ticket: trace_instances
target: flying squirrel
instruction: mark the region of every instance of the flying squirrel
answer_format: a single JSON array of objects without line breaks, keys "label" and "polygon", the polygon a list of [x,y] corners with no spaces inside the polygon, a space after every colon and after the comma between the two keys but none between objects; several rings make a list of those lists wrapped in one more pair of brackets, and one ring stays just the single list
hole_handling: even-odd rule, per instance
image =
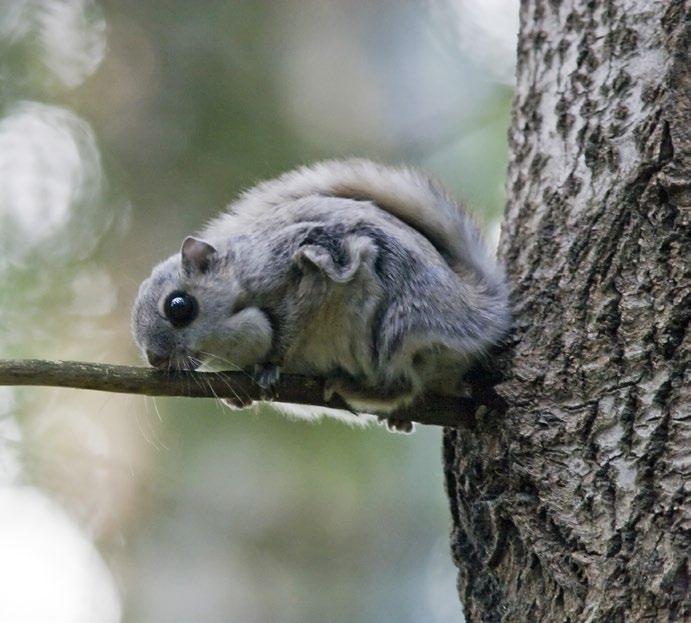
[{"label": "flying squirrel", "polygon": [[[395,411],[426,393],[459,394],[464,372],[506,334],[510,320],[504,274],[470,216],[437,183],[412,168],[387,166],[361,159],[327,161],[303,167],[252,187],[194,237],[186,237],[179,252],[157,265],[141,285],[132,311],[133,337],[151,365],[161,368],[194,369],[203,364],[218,369],[252,370],[260,384],[269,388],[281,371],[324,378],[325,400],[338,395],[352,411],[376,415],[394,429],[409,433],[413,425],[395,418]],[[352,414],[325,408],[284,405],[284,410],[299,416],[325,412],[347,419]]]}]

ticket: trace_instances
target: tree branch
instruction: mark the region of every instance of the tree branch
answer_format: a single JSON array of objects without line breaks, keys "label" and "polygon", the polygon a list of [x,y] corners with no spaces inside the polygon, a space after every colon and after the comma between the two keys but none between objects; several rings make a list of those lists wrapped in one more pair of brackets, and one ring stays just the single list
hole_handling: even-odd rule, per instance
[{"label": "tree branch", "polygon": [[[23,360],[0,360],[0,386],[49,386],[155,396],[182,396],[194,398],[232,398],[239,396],[244,400],[261,400],[265,398],[260,387],[247,374],[240,372],[224,372],[220,373],[181,371],[165,371],[149,368],[69,361]],[[395,414],[396,418],[430,425],[447,426],[470,425],[474,414],[480,403],[474,399],[430,395],[422,398],[410,407],[398,410]],[[310,377],[283,374],[274,388],[274,400],[288,403],[343,408],[343,404],[324,403],[322,380]]]}]

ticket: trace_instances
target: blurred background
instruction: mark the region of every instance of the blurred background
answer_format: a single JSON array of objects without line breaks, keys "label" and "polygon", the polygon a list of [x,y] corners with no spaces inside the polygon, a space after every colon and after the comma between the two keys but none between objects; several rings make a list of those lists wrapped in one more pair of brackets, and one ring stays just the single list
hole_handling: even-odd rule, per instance
[{"label": "blurred background", "polygon": [[[73,359],[129,364],[141,361],[129,335],[129,310],[138,285],[156,262],[177,250],[184,235],[194,232],[242,189],[292,167],[326,157],[354,155],[419,165],[440,179],[474,211],[493,237],[501,213],[517,11],[512,0],[353,1],[307,0],[252,2],[209,0],[0,0],[0,356]],[[443,623],[463,620],[448,545],[449,520],[441,473],[440,429],[421,428],[412,436],[393,435],[380,428],[353,430],[337,422],[288,422],[267,408],[258,414],[229,412],[212,401],[146,398],[70,390],[0,388],[0,621],[222,621],[242,623]]]}]

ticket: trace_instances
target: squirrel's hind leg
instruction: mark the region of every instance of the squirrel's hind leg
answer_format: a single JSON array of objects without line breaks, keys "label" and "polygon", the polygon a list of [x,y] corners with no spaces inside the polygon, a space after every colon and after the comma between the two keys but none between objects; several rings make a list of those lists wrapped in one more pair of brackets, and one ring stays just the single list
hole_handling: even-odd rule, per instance
[{"label": "squirrel's hind leg", "polygon": [[399,408],[410,404],[417,395],[409,381],[400,381],[387,387],[376,388],[362,385],[350,378],[338,376],[327,379],[324,384],[324,393],[325,401],[329,402],[336,396],[340,397],[348,406],[357,411],[377,414],[379,420],[386,423],[388,429],[393,432],[411,433],[415,429],[412,422],[383,414],[392,412]]}]

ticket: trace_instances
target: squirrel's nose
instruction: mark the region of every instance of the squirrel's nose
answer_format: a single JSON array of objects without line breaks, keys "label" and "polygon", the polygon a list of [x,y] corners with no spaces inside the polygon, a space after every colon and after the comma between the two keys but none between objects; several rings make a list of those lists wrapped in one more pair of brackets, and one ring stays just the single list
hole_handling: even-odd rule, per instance
[{"label": "squirrel's nose", "polygon": [[155,352],[151,350],[146,350],[146,356],[149,364],[155,367],[159,368],[167,365],[169,361],[168,357]]}]

